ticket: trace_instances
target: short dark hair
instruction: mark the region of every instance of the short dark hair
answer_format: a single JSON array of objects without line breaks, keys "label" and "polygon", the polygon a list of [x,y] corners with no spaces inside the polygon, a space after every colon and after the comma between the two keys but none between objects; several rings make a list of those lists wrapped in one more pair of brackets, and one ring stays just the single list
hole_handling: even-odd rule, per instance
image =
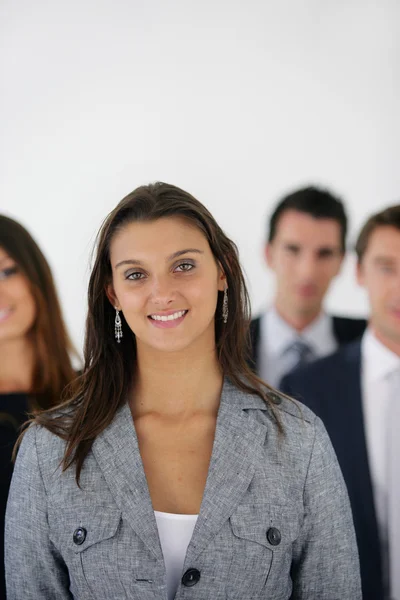
[{"label": "short dark hair", "polygon": [[340,226],[341,232],[341,248],[343,252],[345,251],[347,230],[348,225],[346,212],[342,200],[338,197],[334,196],[330,191],[313,186],[309,186],[292,192],[281,199],[271,216],[269,220],[269,228],[268,241],[272,242],[276,235],[278,224],[281,217],[287,210],[294,210],[308,214],[317,219],[331,219],[337,221]]},{"label": "short dark hair", "polygon": [[390,226],[400,230],[400,204],[388,207],[382,211],[376,213],[369,218],[362,228],[360,232],[355,246],[358,262],[361,262],[366,251],[372,233],[379,227],[386,226],[384,227]]}]

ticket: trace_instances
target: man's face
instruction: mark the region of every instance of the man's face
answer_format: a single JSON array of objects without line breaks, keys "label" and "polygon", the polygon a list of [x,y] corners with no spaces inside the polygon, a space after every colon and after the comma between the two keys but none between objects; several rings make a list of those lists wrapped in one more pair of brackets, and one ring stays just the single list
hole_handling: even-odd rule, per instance
[{"label": "man's face", "polygon": [[277,308],[290,315],[297,317],[311,318],[320,312],[324,297],[332,280],[339,272],[343,259],[340,224],[336,220],[329,218],[317,219],[308,214],[291,209],[284,212],[278,220],[275,238],[266,246],[266,257],[268,265],[275,272],[277,285],[276,302]]},{"label": "man's face", "polygon": [[397,228],[390,226],[381,226],[376,228],[370,236],[365,253],[357,268],[358,282],[367,290],[370,306],[370,323],[377,337],[388,346],[388,341],[396,344],[400,344],[400,232]]}]

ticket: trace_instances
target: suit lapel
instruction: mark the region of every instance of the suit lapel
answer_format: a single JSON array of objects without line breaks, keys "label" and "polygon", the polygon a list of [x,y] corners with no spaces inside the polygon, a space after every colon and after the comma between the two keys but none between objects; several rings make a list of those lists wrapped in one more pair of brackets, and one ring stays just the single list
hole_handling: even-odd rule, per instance
[{"label": "suit lapel", "polygon": [[[186,564],[192,564],[210,541],[218,532],[237,507],[249,486],[254,474],[256,464],[262,464],[262,452],[267,430],[265,426],[249,417],[243,410],[246,404],[242,403],[242,399],[249,401],[248,395],[242,393],[226,381],[222,393],[211,460],[199,516],[186,556]],[[267,408],[265,403],[260,399],[250,397],[253,407]]]},{"label": "suit lapel", "polygon": [[[360,554],[365,551],[369,557],[369,561],[375,564],[376,569],[381,573],[380,543],[373,491],[364,421],[364,415],[361,383],[362,373],[361,350],[361,343],[357,342],[348,345],[344,350],[345,367],[340,374],[340,379],[343,383],[342,397],[344,401],[341,405],[343,409],[338,416],[340,420],[340,425],[337,429],[341,438],[335,445],[342,455],[340,462],[348,485],[348,489],[354,511],[355,521],[359,540]],[[367,522],[368,528],[364,527]]]},{"label": "suit lapel", "polygon": [[125,403],[117,412],[113,421],[96,439],[93,446],[93,452],[116,502],[125,518],[139,537],[157,559],[162,560],[162,552],[155,518],[148,487],[140,454],[138,442],[129,405]]},{"label": "suit lapel", "polygon": [[259,357],[260,330],[261,317],[257,317],[251,321],[250,326],[249,332],[250,338],[250,361],[249,365],[251,369],[257,372],[259,367],[258,363]]}]

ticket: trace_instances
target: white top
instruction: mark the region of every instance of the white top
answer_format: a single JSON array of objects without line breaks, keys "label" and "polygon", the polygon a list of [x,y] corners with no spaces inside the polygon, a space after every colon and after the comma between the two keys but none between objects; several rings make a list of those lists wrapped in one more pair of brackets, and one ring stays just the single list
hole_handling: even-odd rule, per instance
[{"label": "white top", "polygon": [[361,379],[364,421],[369,461],[375,505],[380,534],[384,560],[387,553],[388,531],[388,437],[390,415],[389,411],[391,402],[396,391],[393,387],[393,374],[400,370],[400,357],[385,346],[377,339],[369,327],[363,335],[361,346]]},{"label": "white top", "polygon": [[275,307],[271,307],[261,318],[260,329],[260,335],[258,360],[260,377],[276,388],[284,376],[291,370],[293,357],[284,352],[296,341],[303,341],[310,346],[316,358],[320,358],[334,352],[338,347],[334,334],[332,318],[323,312],[307,327],[300,334],[279,315]]},{"label": "white top", "polygon": [[190,515],[174,514],[154,511],[156,519],[162,551],[163,553],[166,572],[168,600],[173,600],[180,582],[182,575],[183,566],[188,546],[190,542],[198,516],[199,515]]}]

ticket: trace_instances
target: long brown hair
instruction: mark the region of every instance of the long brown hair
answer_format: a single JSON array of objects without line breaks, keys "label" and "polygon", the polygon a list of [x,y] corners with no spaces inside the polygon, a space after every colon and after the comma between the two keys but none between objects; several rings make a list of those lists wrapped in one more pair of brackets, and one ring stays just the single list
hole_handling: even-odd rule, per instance
[{"label": "long brown hair", "polygon": [[128,223],[135,221],[153,221],[164,217],[177,216],[184,217],[201,230],[208,242],[215,259],[225,273],[228,289],[229,318],[225,325],[222,319],[223,292],[219,292],[215,320],[216,350],[223,374],[242,390],[259,396],[269,403],[280,428],[280,423],[273,403],[268,396],[268,388],[249,368],[249,340],[250,304],[243,274],[239,262],[237,247],[224,233],[207,209],[190,194],[174,186],[163,183],[156,183],[151,185],[139,187],[123,199],[104,221],[97,238],[97,249],[89,284],[88,299],[88,311],[84,349],[84,369],[79,381],[79,389],[57,412],[53,410],[38,414],[36,422],[67,441],[63,462],[63,470],[76,463],[76,479],[78,483],[83,463],[95,439],[112,421],[117,410],[126,399],[134,374],[132,367],[136,354],[135,336],[121,314],[124,333],[121,343],[117,344],[114,335],[114,325],[115,311],[106,296],[105,289],[111,281],[110,244],[115,234]]},{"label": "long brown hair", "polygon": [[30,399],[32,411],[48,409],[61,402],[63,391],[76,377],[71,361],[70,355],[76,354],[66,330],[53,278],[49,265],[39,247],[27,230],[18,222],[4,215],[0,215],[0,245],[7,254],[16,262],[21,273],[26,277],[36,305],[36,316],[32,329],[29,333],[35,353],[35,361]]}]

